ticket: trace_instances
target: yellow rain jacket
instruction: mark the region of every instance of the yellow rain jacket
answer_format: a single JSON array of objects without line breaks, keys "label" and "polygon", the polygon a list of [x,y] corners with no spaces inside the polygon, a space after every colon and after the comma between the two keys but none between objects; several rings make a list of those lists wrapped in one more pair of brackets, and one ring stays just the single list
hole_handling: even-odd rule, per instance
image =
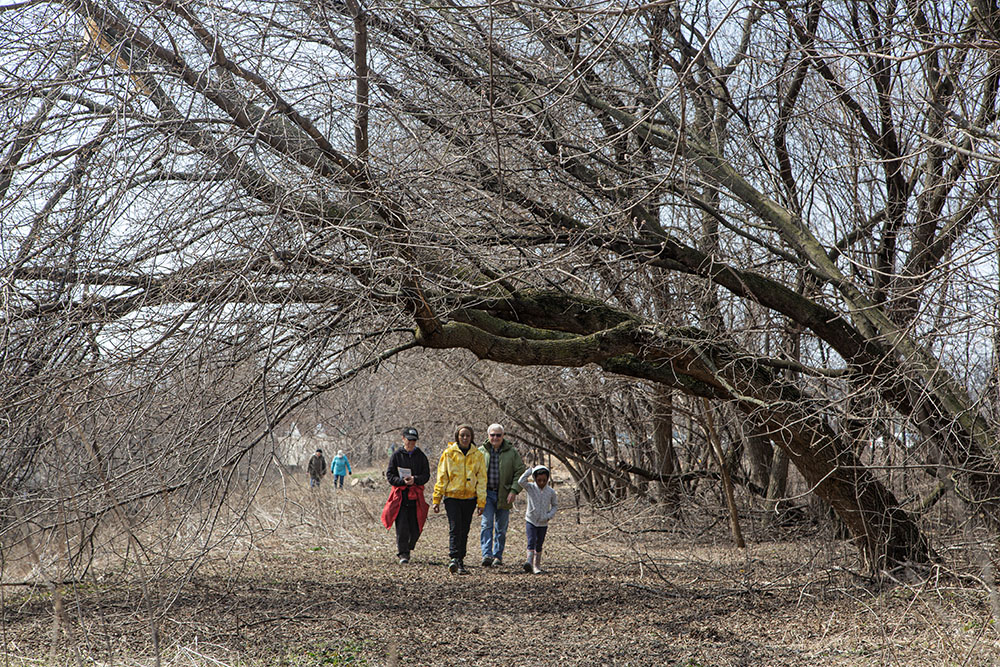
[{"label": "yellow rain jacket", "polygon": [[484,454],[474,445],[470,446],[468,452],[463,454],[457,443],[452,442],[441,454],[437,470],[437,480],[433,488],[432,503],[439,504],[444,497],[459,499],[477,498],[477,507],[484,508],[486,501],[486,477],[487,473]]}]

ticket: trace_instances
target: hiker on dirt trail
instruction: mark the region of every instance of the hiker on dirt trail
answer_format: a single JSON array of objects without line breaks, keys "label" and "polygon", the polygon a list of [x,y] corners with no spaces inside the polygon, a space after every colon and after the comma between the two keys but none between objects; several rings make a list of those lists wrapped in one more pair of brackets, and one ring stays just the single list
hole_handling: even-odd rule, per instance
[{"label": "hiker on dirt trail", "polygon": [[430,478],[429,464],[425,454],[417,447],[418,433],[414,427],[406,427],[402,433],[402,445],[390,457],[386,473],[386,477],[392,489],[381,516],[382,523],[387,529],[395,523],[397,543],[397,554],[400,564],[409,563],[411,553],[418,540],[428,513],[428,505],[424,497],[424,486]]},{"label": "hiker on dirt trail", "polygon": [[334,488],[343,488],[345,474],[353,474],[348,460],[342,449],[338,451],[331,463],[331,470],[333,477],[333,484]]},{"label": "hiker on dirt trail", "polygon": [[549,469],[542,464],[522,473],[518,481],[524,490],[527,498],[527,506],[525,514],[527,542],[527,559],[523,566],[525,573],[544,574],[541,568],[542,548],[546,535],[548,521],[552,519],[557,510],[557,500],[555,492],[549,483],[551,477]]},{"label": "hiker on dirt trail", "polygon": [[468,536],[474,511],[482,516],[486,500],[486,469],[484,454],[474,446],[474,433],[471,426],[461,425],[456,429],[454,442],[450,442],[441,455],[437,469],[437,479],[434,486],[432,500],[434,513],[438,513],[443,499],[449,523],[449,571],[454,574],[468,574],[464,561],[467,551]]},{"label": "hiker on dirt trail", "polygon": [[502,558],[504,550],[510,510],[517,495],[521,488],[517,480],[525,469],[522,458],[515,448],[505,440],[503,426],[495,423],[488,427],[488,442],[479,448],[484,453],[487,473],[486,501],[481,520],[481,532],[480,536],[483,567],[498,567],[502,565]]},{"label": "hiker on dirt trail", "polygon": [[308,461],[307,470],[310,481],[310,487],[319,487],[322,478],[326,473],[326,462],[321,449],[317,448]]}]

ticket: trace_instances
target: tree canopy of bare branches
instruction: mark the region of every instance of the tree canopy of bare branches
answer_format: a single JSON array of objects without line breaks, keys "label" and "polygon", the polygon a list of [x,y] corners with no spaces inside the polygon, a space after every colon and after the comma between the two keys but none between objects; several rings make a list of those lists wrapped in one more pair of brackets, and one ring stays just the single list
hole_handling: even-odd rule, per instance
[{"label": "tree canopy of bare branches", "polygon": [[[593,367],[734,407],[784,455],[842,518],[872,568],[928,560],[933,554],[915,518],[857,453],[861,442],[902,441],[932,474],[950,480],[973,512],[994,513],[1000,486],[996,458],[997,146],[998,10],[982,3],[666,2],[454,3],[326,1],[259,2],[66,0],[22,2],[0,8],[3,61],[0,184],[4,443],[23,462],[61,435],[54,409],[96,420],[123,395],[153,434],[160,428],[150,402],[216,373],[229,376],[176,433],[222,432],[228,418],[242,423],[220,452],[237,460],[282,410],[408,348],[467,349],[482,359],[517,365]],[[16,464],[4,471],[3,489],[16,487]],[[200,456],[196,468],[217,470],[213,456]]]}]

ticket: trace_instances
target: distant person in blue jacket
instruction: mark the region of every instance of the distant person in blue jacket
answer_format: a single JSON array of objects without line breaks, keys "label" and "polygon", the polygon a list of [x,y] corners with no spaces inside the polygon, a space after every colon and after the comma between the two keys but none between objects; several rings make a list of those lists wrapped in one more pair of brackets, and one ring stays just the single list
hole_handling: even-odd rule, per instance
[{"label": "distant person in blue jacket", "polygon": [[347,458],[342,450],[339,450],[332,460],[331,467],[331,471],[333,475],[333,484],[334,488],[343,488],[345,474],[352,474],[351,467]]}]

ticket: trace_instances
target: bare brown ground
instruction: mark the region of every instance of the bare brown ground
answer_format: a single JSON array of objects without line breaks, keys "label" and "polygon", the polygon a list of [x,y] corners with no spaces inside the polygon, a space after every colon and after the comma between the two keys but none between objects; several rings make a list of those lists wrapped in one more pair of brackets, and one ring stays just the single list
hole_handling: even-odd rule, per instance
[{"label": "bare brown ground", "polygon": [[[294,486],[281,495],[276,489],[260,496],[252,522],[272,529],[207,562],[188,581],[158,584],[152,593],[156,606],[167,609],[159,617],[159,655],[164,665],[668,665],[672,666],[803,665],[1000,665],[1000,645],[983,587],[958,584],[953,576],[877,589],[857,574],[856,557],[848,545],[823,539],[755,534],[753,524],[746,524],[750,546],[742,552],[730,547],[722,522],[690,520],[682,529],[653,520],[640,505],[597,512],[564,508],[549,527],[543,575],[525,575],[519,567],[524,557],[523,513],[513,514],[503,569],[479,568],[477,523],[470,536],[471,576],[452,576],[447,570],[447,518],[431,514],[410,565],[395,563],[394,534],[376,523],[385,489],[310,492]],[[92,584],[64,589],[65,617],[53,652],[53,600],[47,591],[5,588],[2,631],[4,653],[0,666],[38,664],[155,665],[149,622],[139,587],[107,572]],[[561,492],[561,502],[571,505],[571,495]]]}]

